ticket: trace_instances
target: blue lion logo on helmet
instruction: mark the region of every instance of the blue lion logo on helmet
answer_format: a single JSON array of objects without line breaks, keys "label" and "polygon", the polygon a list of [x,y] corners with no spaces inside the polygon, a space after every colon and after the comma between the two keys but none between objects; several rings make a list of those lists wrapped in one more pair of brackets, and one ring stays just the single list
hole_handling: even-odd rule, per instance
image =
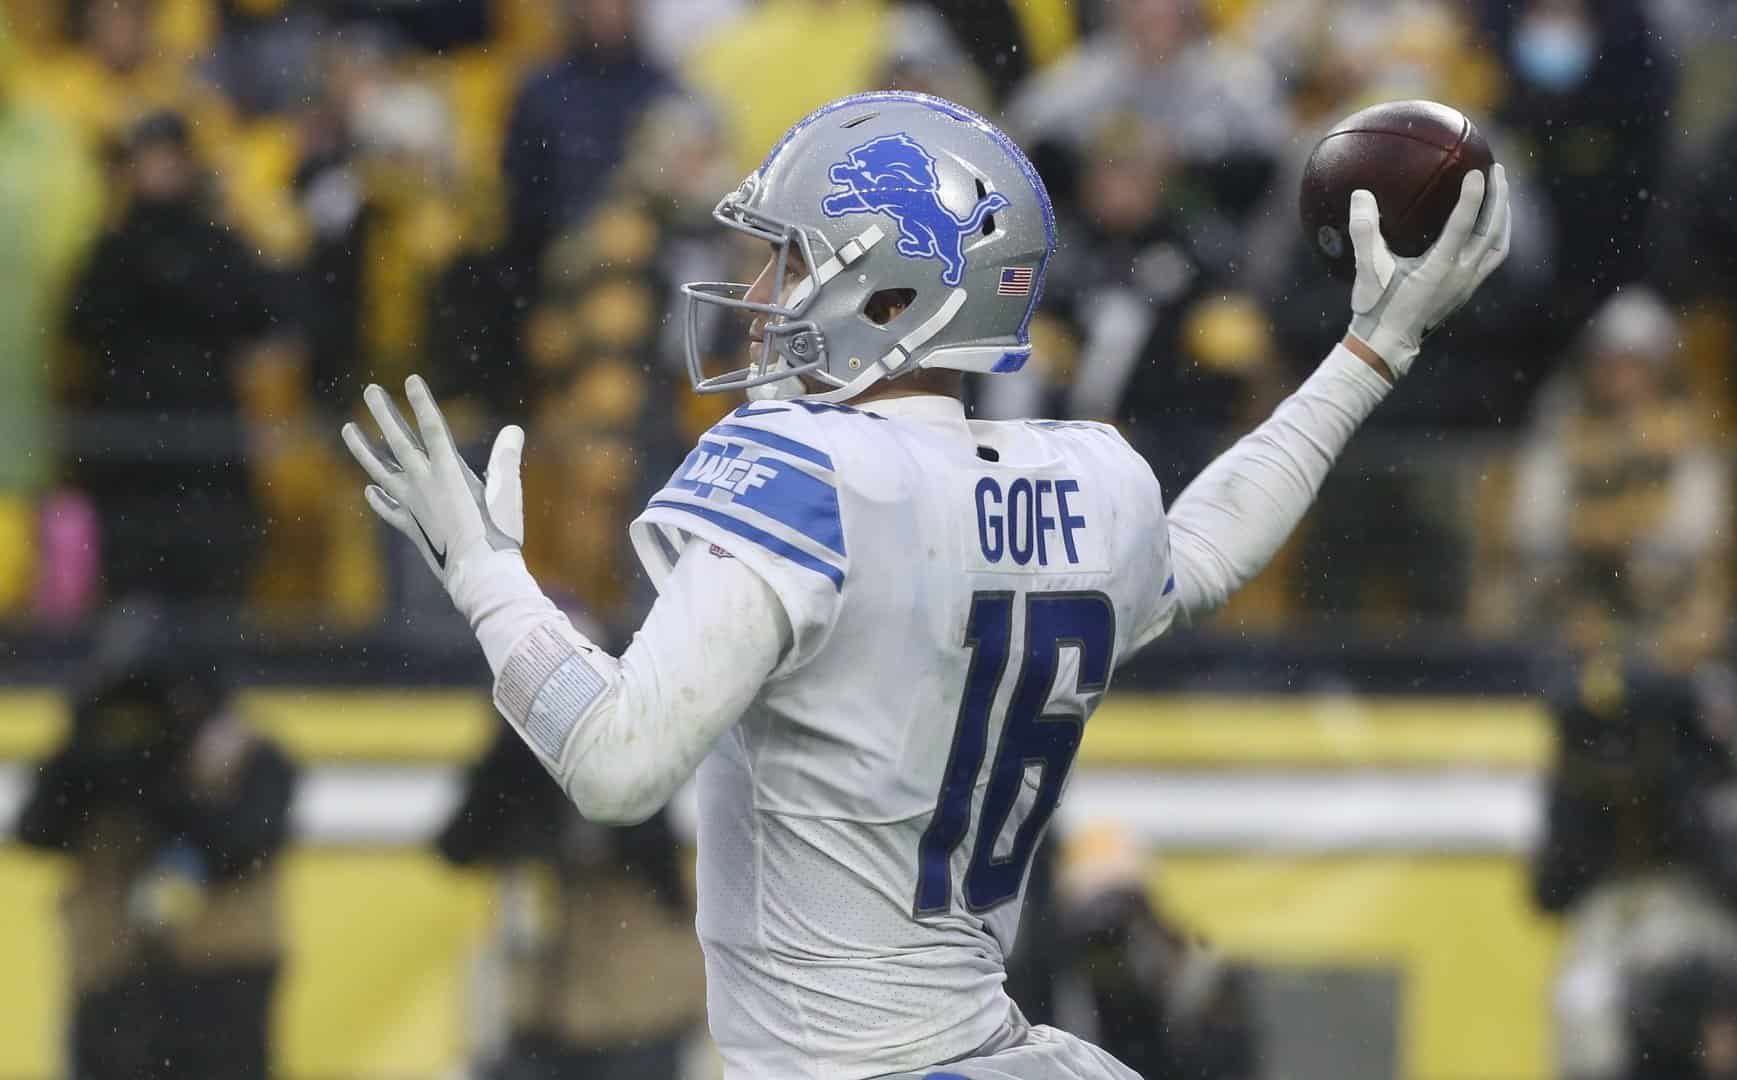
[{"label": "blue lion logo on helmet", "polygon": [[908,257],[938,259],[945,265],[940,278],[948,286],[960,285],[966,265],[962,239],[980,229],[987,216],[1011,205],[1004,196],[993,191],[980,199],[965,219],[958,218],[940,201],[935,159],[908,134],[899,133],[877,137],[850,150],[846,160],[831,165],[828,178],[843,189],[829,192],[822,200],[822,211],[830,218],[856,213],[888,213],[901,229],[896,250]]}]

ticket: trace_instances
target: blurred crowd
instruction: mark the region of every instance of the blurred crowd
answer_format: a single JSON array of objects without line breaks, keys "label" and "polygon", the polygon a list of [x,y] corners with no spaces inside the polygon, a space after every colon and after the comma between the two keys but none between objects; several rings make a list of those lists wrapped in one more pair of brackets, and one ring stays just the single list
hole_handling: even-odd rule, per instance
[{"label": "blurred crowd", "polygon": [[[273,1034],[282,973],[295,960],[286,925],[294,917],[281,856],[290,842],[299,766],[245,714],[226,666],[180,644],[166,609],[139,609],[105,619],[93,655],[68,687],[71,721],[63,743],[35,768],[14,827],[16,841],[67,861],[59,907],[66,996],[63,1073],[69,1080],[264,1080],[282,1067]],[[431,851],[453,868],[490,872],[498,884],[464,1004],[466,1061],[452,1063],[450,1075],[485,1080],[692,1080],[717,1075],[704,1043],[705,976],[694,928],[691,857],[666,810],[633,827],[608,827],[584,821],[512,728],[496,722],[492,740],[458,779],[459,796],[432,839]],[[1145,853],[1123,829],[1101,824],[1071,843],[1049,838],[1039,849],[1008,986],[1028,1018],[1083,1033],[1150,1080],[1256,1080],[1262,1045],[1247,965],[1232,962],[1191,934],[1150,896]]]},{"label": "blurred crowd", "polygon": [[[367,384],[425,374],[467,444],[509,421],[526,425],[527,561],[597,640],[621,644],[647,602],[624,541],[626,523],[696,437],[733,403],[689,390],[673,302],[682,281],[740,279],[753,260],[709,215],[784,128],[816,105],[851,91],[893,87],[940,93],[997,119],[1033,153],[1063,220],[1027,371],[970,387],[976,415],[1107,418],[1147,456],[1171,495],[1303,377],[1345,329],[1347,291],[1314,262],[1296,224],[1295,190],[1309,148],[1340,116],[1381,99],[1438,98],[1473,115],[1516,183],[1514,255],[1382,409],[1276,566],[1222,617],[1240,629],[1277,630],[1316,618],[1383,633],[1438,626],[1559,646],[1586,660],[1552,697],[1561,735],[1533,882],[1539,907],[1574,916],[1557,1002],[1561,1075],[1582,1079],[1737,1076],[1736,690],[1719,674],[1731,624],[1733,359],[1737,352],[1737,11],[1717,0],[56,0],[0,0],[0,623],[51,632],[138,597],[292,634],[313,626],[344,633],[445,605],[411,553],[374,528],[334,436]],[[294,776],[281,754],[233,721],[224,687],[169,657],[137,656],[79,688],[71,741],[39,774],[18,837],[81,862],[66,917],[122,931],[74,934],[72,1043],[82,1076],[142,1075],[140,1062],[173,1060],[175,1075],[260,1076],[278,955],[274,865]],[[513,989],[507,1033],[478,1066],[497,1077],[672,1075],[701,1006],[686,894],[667,822],[615,833],[579,821],[506,735],[476,766],[438,849],[450,862],[503,870],[502,948]],[[1151,1077],[1252,1077],[1259,1051],[1240,974],[1171,926],[1117,851],[1082,867],[1041,862],[1015,991],[1028,1012],[1090,1034]],[[703,326],[709,358],[731,367],[743,327]],[[188,1041],[180,1016],[217,1017],[230,1042]],[[637,928],[606,943],[583,931],[626,914]]]},{"label": "blurred crowd", "polygon": [[[1297,229],[1294,193],[1303,160],[1320,133],[1361,104],[1404,96],[1444,99],[1474,116],[1517,182],[1514,257],[1383,409],[1276,568],[1224,617],[1266,631],[1317,615],[1380,631],[1423,625],[1645,650],[1680,668],[1718,651],[1728,619],[1732,301],[1737,292],[1737,116],[1731,91],[1737,17],[1712,0],[595,0],[5,0],[0,45],[0,218],[9,253],[0,317],[0,621],[53,630],[138,593],[283,629],[361,630],[439,599],[367,519],[332,435],[367,383],[425,373],[469,441],[510,420],[528,426],[529,558],[541,581],[615,633],[633,626],[646,598],[622,540],[624,524],[686,446],[729,404],[689,392],[672,301],[681,281],[734,278],[745,257],[708,214],[787,124],[835,95],[883,86],[935,91],[995,117],[1033,152],[1063,219],[1028,372],[971,388],[977,415],[1103,417],[1123,427],[1172,493],[1298,381],[1344,329],[1346,291],[1315,264]],[[703,327],[716,360],[740,347],[741,327]]]}]

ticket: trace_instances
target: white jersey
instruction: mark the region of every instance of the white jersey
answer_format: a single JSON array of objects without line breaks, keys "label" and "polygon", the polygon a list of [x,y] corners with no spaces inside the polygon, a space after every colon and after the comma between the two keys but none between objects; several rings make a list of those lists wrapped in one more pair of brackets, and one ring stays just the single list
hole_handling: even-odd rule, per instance
[{"label": "white jersey", "polygon": [[1121,658],[1168,626],[1176,601],[1162,500],[1150,468],[1111,427],[1075,422],[967,422],[956,400],[913,396],[858,409],[800,401],[752,403],[735,411],[706,435],[632,527],[636,548],[659,579],[689,536],[712,542],[753,568],[778,596],[791,624],[792,645],[746,714],[719,742],[699,771],[698,931],[706,954],[710,1026],[732,1076],[840,1080],[922,1068],[972,1052],[1009,1020],[1003,961],[1014,940],[1030,858],[1061,796],[1085,724]]}]

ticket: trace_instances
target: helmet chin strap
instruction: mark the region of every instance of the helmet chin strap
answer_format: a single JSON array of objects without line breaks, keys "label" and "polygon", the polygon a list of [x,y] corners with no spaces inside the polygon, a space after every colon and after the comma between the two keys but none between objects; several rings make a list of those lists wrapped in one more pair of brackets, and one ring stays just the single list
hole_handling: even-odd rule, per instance
[{"label": "helmet chin strap", "polygon": [[791,370],[790,377],[771,381],[746,388],[745,392],[750,400],[780,400],[803,396],[806,389],[798,372],[807,362],[800,359],[793,365],[785,355],[783,343],[787,340],[793,350],[824,353],[824,341],[817,330],[805,329],[790,335],[777,334],[776,328],[771,328],[762,349],[762,359],[750,362],[750,369],[756,378]]},{"label": "helmet chin strap", "polygon": [[804,400],[831,403],[843,403],[859,395],[872,385],[891,374],[878,363],[867,365],[867,368],[847,383],[832,390],[819,393],[805,393],[800,395]]},{"label": "helmet chin strap", "polygon": [[800,395],[809,400],[833,403],[848,401],[882,379],[896,376],[921,366],[920,362],[913,363],[912,357],[956,316],[967,300],[967,290],[955,287],[933,315],[910,331],[890,350],[875,361],[866,365],[860,373],[843,385],[828,391]]}]

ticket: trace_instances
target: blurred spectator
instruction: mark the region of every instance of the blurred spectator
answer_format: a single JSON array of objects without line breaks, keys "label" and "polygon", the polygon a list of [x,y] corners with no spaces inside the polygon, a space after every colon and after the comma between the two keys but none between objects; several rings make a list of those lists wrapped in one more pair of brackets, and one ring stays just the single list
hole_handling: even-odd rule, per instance
[{"label": "blurred spectator", "polygon": [[261,537],[248,592],[252,613],[284,630],[303,625],[330,625],[344,629],[361,629],[379,616],[384,598],[383,572],[372,524],[350,488],[330,482],[343,466],[336,458],[327,415],[319,410],[310,393],[309,356],[298,339],[277,338],[256,349],[239,376],[240,411],[247,428],[250,490],[260,518]]},{"label": "blurred spectator", "polygon": [[508,208],[507,249],[516,268],[533,269],[546,244],[560,230],[579,221],[603,191],[641,114],[652,102],[676,89],[672,79],[646,56],[638,41],[634,0],[569,0],[567,39],[563,58],[525,80],[513,105],[503,158]]},{"label": "blurred spectator", "polygon": [[695,50],[703,46],[721,29],[740,17],[751,5],[750,0],[639,0],[640,30],[647,52],[662,66],[669,70],[678,70]]},{"label": "blurred spectator", "polygon": [[145,1078],[252,1080],[268,1075],[270,1013],[282,950],[275,857],[285,842],[293,781],[292,767],[277,749],[245,727],[208,660],[172,654],[173,641],[159,641],[149,654],[105,671],[76,695],[68,744],[41,766],[16,830],[22,843],[67,854],[74,865],[64,904],[72,1002],[69,1075],[77,1080],[141,1080]]},{"label": "blurred spectator", "polygon": [[1453,0],[1273,0],[1247,6],[1247,23],[1240,35],[1272,64],[1286,84],[1301,128],[1323,127],[1349,111],[1382,101],[1419,97],[1451,103],[1486,126],[1503,84],[1502,62],[1479,38],[1476,12]]},{"label": "blurred spectator", "polygon": [[[1646,1019],[1636,1007],[1648,977],[1693,960],[1737,964],[1737,822],[1724,810],[1737,790],[1737,762],[1732,755],[1730,719],[1737,714],[1737,699],[1729,678],[1667,676],[1599,658],[1555,683],[1548,696],[1557,729],[1557,756],[1549,778],[1544,833],[1533,863],[1533,893],[1540,908],[1572,918],[1555,995],[1559,1075],[1572,1080],[1680,1075],[1635,1059],[1624,1018]],[[1648,1038],[1662,1035],[1654,1024]]]},{"label": "blurred spectator", "polygon": [[[0,23],[0,246],[8,253],[0,272],[0,617],[17,611],[29,600],[38,573],[51,574],[53,570],[38,564],[36,503],[40,494],[59,479],[52,409],[62,336],[49,330],[58,323],[68,286],[99,226],[104,191],[96,164],[72,127],[25,99],[17,90],[17,56]],[[39,554],[51,563],[64,553],[49,549]]]},{"label": "blurred spectator", "polygon": [[503,5],[500,0],[422,0],[409,4],[380,0],[333,0],[332,7],[342,20],[350,26],[373,25],[386,29],[423,50],[436,53],[484,43],[489,35],[491,20]]},{"label": "blurred spectator", "polygon": [[1560,342],[1612,289],[1640,277],[1648,267],[1644,239],[1648,214],[1660,191],[1672,126],[1668,119],[1677,82],[1677,66],[1650,27],[1644,5],[1616,0],[1506,0],[1487,4],[1487,24],[1509,62],[1511,80],[1499,114],[1519,142],[1519,154],[1533,163],[1555,219],[1557,294],[1550,312]]},{"label": "blurred spectator", "polygon": [[[942,15],[927,6],[909,3],[892,8],[887,19],[887,42],[881,65],[871,80],[876,89],[904,90],[935,95],[980,112],[991,112],[991,91],[987,81],[967,50],[971,41],[990,42],[1000,35],[980,33],[974,38],[957,38]],[[1016,28],[1010,24],[1003,29],[1010,33]],[[986,20],[979,26],[995,26]]]},{"label": "blurred spectator", "polygon": [[164,110],[175,110],[193,119],[192,130],[203,152],[215,158],[232,149],[235,132],[228,103],[195,75],[185,55],[165,44],[159,31],[161,8],[160,0],[69,0],[65,9],[74,34],[66,46],[25,55],[18,86],[27,99],[74,122],[97,149],[118,141],[145,115]]},{"label": "blurred spectator", "polygon": [[991,381],[982,388],[995,415],[1054,415],[1114,421],[1152,463],[1166,491],[1174,495],[1227,443],[1276,401],[1280,373],[1265,315],[1251,298],[1224,290],[1228,256],[1222,236],[1229,230],[1213,209],[1178,204],[1177,163],[1157,127],[1135,115],[1120,114],[1102,119],[1083,153],[1077,218],[1061,224],[1074,239],[1057,257],[1045,293],[1050,312],[1061,317],[1080,344],[1078,358],[1063,382],[1051,382],[1047,400],[1014,400],[1042,387],[1044,373],[1000,387]]},{"label": "blurred spectator", "polygon": [[1721,962],[1696,958],[1644,973],[1637,981],[1627,1024],[1631,1049],[1623,1080],[1737,1080],[1737,958],[1726,958]]},{"label": "blurred spectator", "polygon": [[1060,945],[1068,970],[1056,1003],[1060,1026],[1093,1042],[1148,1080],[1251,1080],[1260,1075],[1260,1047],[1247,975],[1175,925],[1151,900],[1133,843],[1118,830],[1089,830],[1074,840],[1059,880]]},{"label": "blurred spectator", "polygon": [[546,286],[527,323],[525,350],[530,363],[531,400],[527,430],[538,451],[526,461],[527,562],[551,589],[583,606],[612,630],[628,631],[638,616],[625,529],[643,502],[641,446],[656,443],[649,426],[672,418],[656,404],[669,393],[652,375],[665,290],[656,273],[657,225],[644,208],[630,201],[603,205],[582,229],[561,238],[550,250],[542,277]]},{"label": "blurred spectator", "polygon": [[[714,39],[695,51],[686,73],[693,86],[715,103],[723,119],[738,177],[756,169],[767,151],[791,125],[816,108],[844,95],[872,89],[887,55],[890,5],[881,0],[764,0],[740,20],[723,28]],[[817,60],[818,43],[824,43],[824,63]]]},{"label": "blurred spectator", "polygon": [[1509,592],[1516,618],[1530,616],[1536,629],[1575,650],[1633,649],[1666,666],[1686,671],[1721,647],[1730,610],[1728,576],[1729,472],[1709,441],[1704,412],[1684,394],[1678,363],[1679,331],[1675,317],[1651,291],[1635,286],[1613,296],[1587,327],[1574,366],[1545,393],[1518,468],[1512,514],[1512,535],[1523,589]]},{"label": "blurred spectator", "polygon": [[318,91],[320,40],[334,31],[320,8],[294,0],[216,0],[216,13],[220,28],[219,37],[205,66],[205,73],[244,118],[290,111],[315,97]]},{"label": "blurred spectator", "polygon": [[[658,235],[652,263],[665,291],[659,309],[673,314],[682,310],[682,283],[726,278],[733,252],[728,241],[720,243],[720,232],[712,213],[718,200],[738,184],[716,111],[696,99],[667,98],[648,111],[636,131],[615,184],[615,199],[637,205],[655,224]],[[666,317],[656,347],[659,367],[673,376],[679,389],[677,408],[712,408],[686,392],[684,326],[682,318]],[[708,423],[700,427],[686,426],[679,453],[683,453]]]},{"label": "blurred spectator", "polygon": [[1272,179],[1280,151],[1293,132],[1290,110],[1276,76],[1261,56],[1227,39],[1207,35],[1197,0],[1124,0],[1113,5],[1108,23],[1050,69],[1036,73],[1011,101],[1007,115],[1013,131],[1033,151],[1060,198],[1072,191],[1065,166],[1057,167],[1057,155],[1084,152],[1081,141],[1095,136],[1105,115],[1131,110],[1159,128],[1181,169],[1197,182],[1201,195],[1234,219],[1254,209]]},{"label": "blurred spectator", "polygon": [[508,1027],[505,1043],[481,1063],[478,1075],[488,1080],[679,1080],[685,1047],[703,1013],[703,974],[678,844],[664,812],[632,828],[608,828],[583,821],[513,730],[497,723],[497,738],[467,774],[463,800],[437,839],[440,854],[458,866],[490,866],[504,872],[499,948],[505,968]]},{"label": "blurred spectator", "polygon": [[213,216],[204,175],[189,143],[186,121],[174,113],[158,113],[139,123],[127,143],[124,190],[128,206],[117,225],[100,240],[74,292],[70,333],[86,353],[74,399],[91,417],[74,432],[82,452],[75,474],[79,485],[95,499],[102,518],[105,579],[111,597],[140,590],[184,600],[238,597],[247,572],[257,531],[257,512],[249,495],[244,429],[237,412],[237,382],[247,351],[274,329],[267,276],[246,246]]},{"label": "blurred spectator", "polygon": [[316,396],[334,410],[352,407],[366,382],[397,383],[418,367],[427,338],[428,298],[466,239],[448,102],[405,55],[400,43],[384,33],[359,29],[327,48],[325,92],[302,122],[301,159],[293,183],[313,240],[300,276],[306,287],[302,317],[313,341],[313,380]]},{"label": "blurred spectator", "polygon": [[[930,38],[950,37],[963,51],[957,69],[986,84],[986,101],[998,103],[1006,100],[1034,68],[1055,58],[1071,45],[1077,30],[1077,16],[1070,0],[1043,0],[1039,2],[1004,0],[926,0],[921,4],[906,4],[907,11],[930,9],[946,23],[939,34],[931,32]],[[955,99],[979,108],[978,104],[962,97]]]},{"label": "blurred spectator", "polygon": [[[738,176],[752,170],[789,126],[814,109],[851,93],[894,87],[956,95],[960,103],[979,108],[1002,100],[1033,64],[1054,57],[1073,41],[1074,21],[1068,0],[929,0],[902,4],[881,0],[766,0],[690,53],[686,72],[693,86],[715,102],[721,114]],[[825,42],[826,63],[775,63],[767,58],[811,55],[817,42]]]},{"label": "blurred spectator", "polygon": [[[613,630],[629,631],[640,615],[637,569],[624,541],[626,525],[642,506],[649,478],[666,474],[702,432],[735,404],[724,397],[693,395],[686,375],[682,320],[664,314],[680,310],[679,284],[686,281],[727,279],[730,245],[721,241],[710,210],[735,182],[711,111],[680,98],[667,98],[648,110],[607,193],[587,217],[559,236],[545,253],[538,297],[524,322],[524,405],[513,410],[528,417],[528,431],[538,450],[526,463],[527,559],[542,578]],[[453,376],[458,385],[473,385],[485,374],[462,357],[454,357]]]},{"label": "blurred spectator", "polygon": [[1697,298],[1710,296],[1737,307],[1737,195],[1737,112],[1733,112],[1705,147],[1697,148],[1685,162],[1680,221],[1659,223],[1661,232],[1670,234],[1675,243],[1665,249],[1676,259],[1665,263],[1661,269],[1671,277],[1675,292]]}]

